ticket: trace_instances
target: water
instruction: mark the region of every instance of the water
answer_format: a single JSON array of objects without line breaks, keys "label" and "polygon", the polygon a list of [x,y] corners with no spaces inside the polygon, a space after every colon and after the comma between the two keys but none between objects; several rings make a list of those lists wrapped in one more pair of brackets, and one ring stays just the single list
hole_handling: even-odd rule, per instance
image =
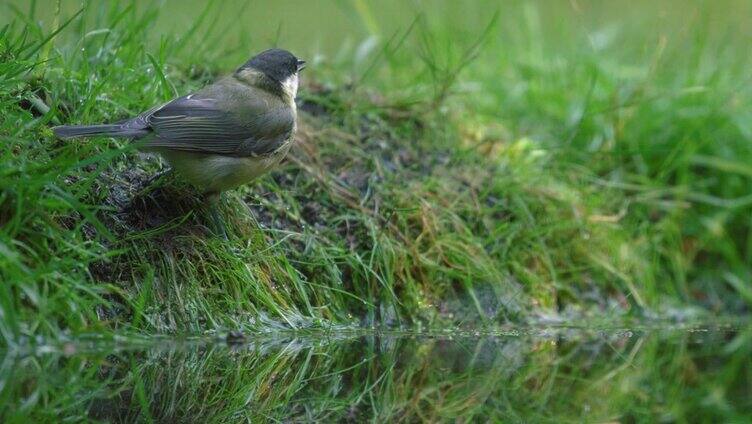
[{"label": "water", "polygon": [[628,422],[654,421],[671,422],[750,422],[752,418],[752,327],[706,326],[682,328],[592,329],[552,328],[511,329],[500,333],[475,333],[429,334],[356,332],[256,337],[236,343],[207,339],[177,340],[164,339],[108,341],[86,340],[38,347],[27,352],[6,352],[0,370],[0,397],[6,422],[84,421],[127,422],[152,422],[333,421],[472,421],[535,422],[543,421]]}]

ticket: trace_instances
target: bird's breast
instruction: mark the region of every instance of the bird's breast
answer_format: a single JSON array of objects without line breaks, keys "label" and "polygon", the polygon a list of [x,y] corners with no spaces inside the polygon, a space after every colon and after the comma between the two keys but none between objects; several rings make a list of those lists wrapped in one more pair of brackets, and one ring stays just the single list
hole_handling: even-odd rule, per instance
[{"label": "bird's breast", "polygon": [[274,168],[283,159],[290,147],[288,142],[286,145],[271,154],[257,157],[239,157],[169,150],[169,151],[161,152],[174,169],[190,183],[208,192],[219,192],[229,190],[252,181]]}]

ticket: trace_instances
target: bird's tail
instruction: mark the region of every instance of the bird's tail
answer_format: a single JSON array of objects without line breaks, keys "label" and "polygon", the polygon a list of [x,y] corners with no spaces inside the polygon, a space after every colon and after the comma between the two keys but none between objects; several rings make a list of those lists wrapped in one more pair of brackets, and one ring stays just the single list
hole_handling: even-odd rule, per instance
[{"label": "bird's tail", "polygon": [[122,124],[105,124],[101,125],[86,125],[58,126],[51,128],[57,138],[68,139],[78,137],[84,137],[103,136],[123,138],[135,138],[143,135],[149,132],[142,129],[135,128]]}]

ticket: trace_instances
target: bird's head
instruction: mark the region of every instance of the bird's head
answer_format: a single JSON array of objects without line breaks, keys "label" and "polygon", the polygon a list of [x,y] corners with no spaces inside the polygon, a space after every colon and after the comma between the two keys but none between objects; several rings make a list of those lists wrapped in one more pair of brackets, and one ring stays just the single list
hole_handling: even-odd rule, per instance
[{"label": "bird's head", "polygon": [[305,61],[299,59],[288,51],[274,48],[264,51],[253,57],[237,70],[239,74],[245,71],[257,72],[262,74],[274,82],[280,85],[283,90],[293,98],[295,97],[298,86],[298,74],[305,66]]}]

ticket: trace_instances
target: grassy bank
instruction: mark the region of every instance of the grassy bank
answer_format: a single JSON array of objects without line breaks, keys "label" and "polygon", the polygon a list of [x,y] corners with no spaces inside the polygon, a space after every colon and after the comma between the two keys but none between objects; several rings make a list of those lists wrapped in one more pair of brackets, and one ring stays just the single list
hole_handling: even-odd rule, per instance
[{"label": "grassy bank", "polygon": [[[56,11],[6,8],[13,21],[0,30],[0,254],[0,333],[7,344],[28,336],[88,332],[190,333],[241,328],[247,330],[338,325],[473,326],[551,318],[583,321],[745,313],[752,302],[751,145],[749,63],[742,19],[722,8],[699,2],[681,11],[661,14],[653,5],[614,21],[615,12],[595,5],[542,7],[511,4],[494,17],[472,8],[465,21],[446,19],[453,10],[416,15],[391,33],[369,26],[383,11],[345,8],[374,40],[313,54],[312,46],[297,47],[312,58],[300,96],[301,127],[296,148],[278,172],[226,196],[221,211],[232,230],[228,242],[210,235],[204,210],[192,191],[168,179],[150,179],[165,166],[112,139],[64,142],[53,139],[48,127],[58,123],[92,123],[118,120],[207,83],[270,43],[226,44],[220,49],[205,46],[244,31],[218,9],[196,9],[191,24],[173,33],[160,33],[161,9],[142,5],[90,5],[76,13],[66,2]],[[555,20],[556,11],[572,20]]]}]

